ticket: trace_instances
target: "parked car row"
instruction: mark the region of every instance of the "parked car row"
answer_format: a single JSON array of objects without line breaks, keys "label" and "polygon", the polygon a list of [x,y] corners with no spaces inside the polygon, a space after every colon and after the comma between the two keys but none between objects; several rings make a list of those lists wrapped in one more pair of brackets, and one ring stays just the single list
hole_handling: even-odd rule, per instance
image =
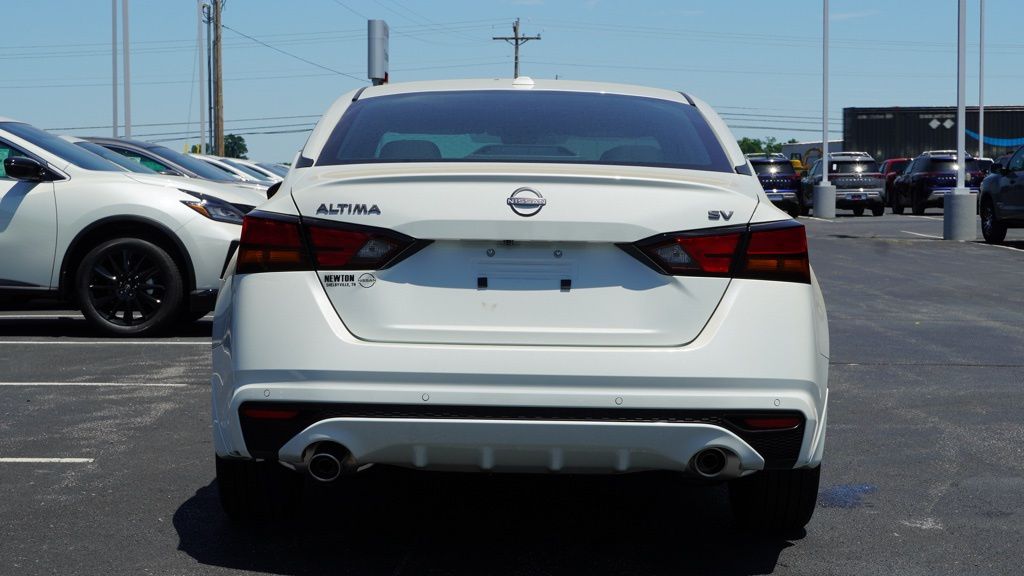
[{"label": "parked car row", "polygon": [[59,137],[19,121],[0,118],[0,254],[4,254],[0,277],[0,296],[9,299],[55,298],[76,305],[93,325],[110,335],[151,335],[176,322],[196,319],[212,310],[226,264],[237,246],[244,215],[267,199],[271,181],[240,180],[198,159],[158,145],[124,139]]},{"label": "parked car row", "polygon": [[[956,185],[958,165],[956,151],[950,150],[923,151],[917,158],[890,158],[879,164],[866,152],[837,152],[829,154],[829,181],[836,189],[836,208],[850,210],[858,217],[868,210],[875,216],[882,216],[887,206],[896,214],[903,214],[908,207],[914,215],[921,215],[929,207],[942,207],[945,195],[952,192]],[[1017,198],[1018,175],[1024,172],[1024,156],[1019,152],[994,163],[991,159],[966,156],[966,186],[971,194],[979,194],[979,211],[983,219],[983,232],[987,241],[1003,241],[1007,228],[1024,226],[1024,201]],[[810,214],[813,207],[813,189],[822,182],[822,161],[817,159],[803,177],[782,154],[758,154],[746,155],[770,201],[793,217]],[[1024,179],[1022,179],[1020,195],[1024,196]]]}]

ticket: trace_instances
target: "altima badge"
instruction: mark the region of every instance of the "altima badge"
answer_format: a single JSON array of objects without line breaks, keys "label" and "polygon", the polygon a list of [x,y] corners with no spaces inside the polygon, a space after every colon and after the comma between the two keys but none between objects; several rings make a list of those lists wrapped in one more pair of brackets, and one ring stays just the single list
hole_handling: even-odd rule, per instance
[{"label": "altima badge", "polygon": [[515,214],[525,217],[530,217],[537,214],[546,204],[546,200],[539,192],[527,187],[521,187],[513,192],[507,200],[507,204]]}]

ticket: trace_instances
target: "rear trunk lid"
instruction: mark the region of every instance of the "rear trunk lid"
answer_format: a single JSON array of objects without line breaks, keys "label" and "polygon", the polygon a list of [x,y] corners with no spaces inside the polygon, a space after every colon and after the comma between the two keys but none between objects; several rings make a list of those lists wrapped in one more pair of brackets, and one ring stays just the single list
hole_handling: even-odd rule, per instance
[{"label": "rear trunk lid", "polygon": [[729,283],[729,278],[665,276],[617,246],[663,233],[747,224],[757,205],[756,181],[747,177],[713,172],[599,166],[477,165],[390,165],[382,166],[335,166],[310,169],[293,197],[305,223],[347,223],[388,229],[432,243],[384,270],[318,270],[321,283],[344,324],[356,337],[370,341],[415,343],[598,346],[672,346],[693,341],[712,315]]}]

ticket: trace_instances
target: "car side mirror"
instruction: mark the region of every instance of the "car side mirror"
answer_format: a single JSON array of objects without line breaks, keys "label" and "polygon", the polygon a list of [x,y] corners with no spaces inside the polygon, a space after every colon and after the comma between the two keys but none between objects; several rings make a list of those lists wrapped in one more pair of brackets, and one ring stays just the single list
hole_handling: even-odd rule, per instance
[{"label": "car side mirror", "polygon": [[273,197],[279,190],[281,186],[282,182],[280,181],[271,185],[267,190],[267,198],[269,199]]},{"label": "car side mirror", "polygon": [[33,182],[40,182],[47,179],[48,173],[46,167],[36,160],[32,158],[24,157],[7,157],[3,163],[5,172],[8,177],[18,180]]}]

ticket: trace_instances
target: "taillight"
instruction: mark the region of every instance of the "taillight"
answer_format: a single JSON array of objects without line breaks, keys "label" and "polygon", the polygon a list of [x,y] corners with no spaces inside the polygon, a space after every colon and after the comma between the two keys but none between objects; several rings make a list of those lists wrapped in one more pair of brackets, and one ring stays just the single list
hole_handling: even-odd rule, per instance
[{"label": "taillight", "polygon": [[395,257],[417,243],[414,239],[395,232],[381,229],[315,221],[306,226],[309,236],[311,248],[317,269],[348,270],[362,270],[383,268],[392,263]]},{"label": "taillight", "polygon": [[236,274],[275,271],[306,270],[311,268],[303,243],[299,219],[293,216],[275,215],[255,210],[244,217],[236,265]]},{"label": "taillight", "polygon": [[731,271],[736,249],[743,234],[742,230],[733,228],[726,231],[711,234],[699,233],[684,233],[676,235],[667,235],[653,242],[642,242],[640,249],[667,273],[677,275],[728,276]]},{"label": "taillight", "polygon": [[662,235],[621,247],[662,273],[673,275],[727,277],[810,283],[810,270],[805,229],[803,225],[793,221],[778,222]]},{"label": "taillight", "polygon": [[297,217],[254,211],[246,216],[243,223],[236,268],[238,274],[261,272],[322,269],[339,270],[371,270],[387,268],[429,243],[386,229],[312,219],[301,220]]},{"label": "taillight", "polygon": [[804,226],[795,222],[791,223],[750,226],[749,236],[743,261],[737,273],[737,277],[810,283],[810,271],[807,242]]}]

